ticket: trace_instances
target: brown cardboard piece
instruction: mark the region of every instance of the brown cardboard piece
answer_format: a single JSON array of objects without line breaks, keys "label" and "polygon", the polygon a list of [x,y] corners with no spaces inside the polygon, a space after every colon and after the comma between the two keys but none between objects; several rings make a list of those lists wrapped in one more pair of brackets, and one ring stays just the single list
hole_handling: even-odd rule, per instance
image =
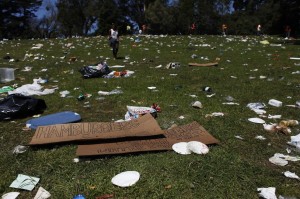
[{"label": "brown cardboard piece", "polygon": [[200,125],[196,121],[186,125],[176,127],[169,130],[164,131],[164,138],[147,139],[143,139],[139,140],[118,142],[108,143],[104,143],[85,145],[79,145],[76,152],[76,155],[81,156],[108,155],[117,154],[122,154],[138,152],[155,151],[161,151],[172,150],[172,145],[179,142],[199,141],[206,144],[215,144],[220,142],[210,134]]},{"label": "brown cardboard piece", "polygon": [[145,115],[137,119],[125,122],[102,122],[80,123],[60,124],[56,125],[40,126],[37,129],[29,145],[37,145],[63,142],[74,141],[92,140],[103,139],[122,138],[129,137],[152,136],[163,134],[163,132],[157,122],[150,113]]},{"label": "brown cardboard piece", "polygon": [[190,63],[187,65],[192,66],[201,66],[205,67],[216,66],[218,65],[218,62],[214,62],[212,63]]}]

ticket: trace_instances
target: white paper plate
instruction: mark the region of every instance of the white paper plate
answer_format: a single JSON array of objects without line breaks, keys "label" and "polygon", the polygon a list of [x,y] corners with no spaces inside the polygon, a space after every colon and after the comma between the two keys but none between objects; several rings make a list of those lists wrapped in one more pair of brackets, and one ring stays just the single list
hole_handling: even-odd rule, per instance
[{"label": "white paper plate", "polygon": [[207,154],[209,152],[209,148],[204,143],[197,141],[191,141],[187,143],[187,149],[197,154]]},{"label": "white paper plate", "polygon": [[140,176],[139,172],[135,171],[126,171],[121,173],[120,173],[113,177],[111,181],[114,185],[116,185],[120,187],[128,187],[133,185],[139,180]]},{"label": "white paper plate", "polygon": [[176,143],[172,145],[172,149],[176,152],[180,154],[186,155],[187,154],[191,154],[192,152],[187,148],[187,144],[189,143],[186,142],[178,142],[180,143]]},{"label": "white paper plate", "polygon": [[265,122],[265,121],[259,118],[249,118],[248,120],[251,122],[255,123],[264,124]]}]

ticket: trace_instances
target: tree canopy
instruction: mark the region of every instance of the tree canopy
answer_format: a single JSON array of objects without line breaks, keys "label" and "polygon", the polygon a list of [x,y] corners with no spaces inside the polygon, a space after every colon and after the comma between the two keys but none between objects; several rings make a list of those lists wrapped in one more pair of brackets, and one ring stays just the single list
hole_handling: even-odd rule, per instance
[{"label": "tree canopy", "polygon": [[139,29],[143,25],[147,25],[147,33],[156,34],[191,34],[191,24],[195,24],[194,34],[220,34],[222,24],[226,24],[228,28],[228,34],[238,34],[243,35],[254,34],[258,24],[261,24],[262,28],[264,34],[284,34],[284,27],[288,25],[292,28],[291,36],[295,37],[300,34],[300,1],[296,0],[114,0],[110,1],[102,0],[57,0],[55,4],[51,4],[49,0],[45,14],[37,19],[36,15],[36,11],[42,5],[42,0],[1,0],[0,3],[1,10],[0,15],[0,38],[53,37],[62,35],[67,37],[77,35],[81,36],[94,35],[106,35],[112,23],[117,25],[121,34],[126,34],[126,26],[130,25],[135,30]]}]

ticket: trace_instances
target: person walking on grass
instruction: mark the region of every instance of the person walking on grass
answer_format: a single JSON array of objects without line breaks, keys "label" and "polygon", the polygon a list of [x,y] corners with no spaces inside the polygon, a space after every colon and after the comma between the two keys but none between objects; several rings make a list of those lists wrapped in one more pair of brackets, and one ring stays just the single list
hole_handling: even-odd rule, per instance
[{"label": "person walking on grass", "polygon": [[115,24],[112,24],[112,28],[109,31],[109,42],[110,46],[112,49],[113,55],[116,60],[117,56],[117,55],[119,47],[119,36],[117,28]]}]

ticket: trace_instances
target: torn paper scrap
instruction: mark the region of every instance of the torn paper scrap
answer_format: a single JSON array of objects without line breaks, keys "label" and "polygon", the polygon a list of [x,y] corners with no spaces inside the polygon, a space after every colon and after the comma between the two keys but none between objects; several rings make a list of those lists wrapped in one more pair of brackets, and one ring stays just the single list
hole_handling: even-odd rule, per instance
[{"label": "torn paper scrap", "polygon": [[39,181],[40,179],[41,178],[33,177],[21,174],[18,174],[17,178],[11,183],[10,187],[13,188],[23,189],[25,190],[32,191],[32,190]]}]

